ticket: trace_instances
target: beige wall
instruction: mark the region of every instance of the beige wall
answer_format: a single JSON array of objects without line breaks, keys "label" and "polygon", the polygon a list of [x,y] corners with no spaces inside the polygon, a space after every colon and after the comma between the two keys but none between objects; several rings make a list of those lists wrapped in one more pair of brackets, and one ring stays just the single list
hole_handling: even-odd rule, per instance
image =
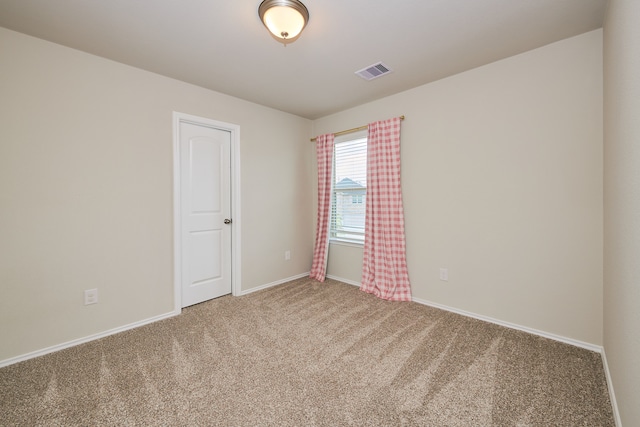
[{"label": "beige wall", "polygon": [[[602,31],[595,31],[312,122],[290,115],[0,28],[0,206],[0,361],[170,312],[173,306],[172,225],[172,110],[236,124],[241,126],[242,248],[242,291],[306,272],[309,268],[314,228],[315,175],[310,135],[356,127],[373,120],[404,114],[402,147],[408,259],[414,297],[596,345],[602,344]],[[360,280],[361,249],[331,246],[328,273],[356,283]],[[99,305],[83,307],[82,290],[96,287],[101,291]],[[449,267],[450,282],[438,281],[438,267]],[[283,251],[292,250],[292,261],[284,261]]]},{"label": "beige wall", "polygon": [[605,186],[604,225],[604,347],[622,422],[626,426],[636,425],[640,419],[640,366],[638,362],[640,351],[640,27],[640,3],[636,0],[610,0],[604,28],[604,89],[605,97],[604,180]]},{"label": "beige wall", "polygon": [[[310,170],[313,146],[308,142],[311,126],[310,121],[0,28],[0,260],[0,361],[168,313],[173,309],[172,111],[176,111],[239,125],[241,130],[242,291],[308,271],[313,241],[307,230],[313,229]],[[83,306],[83,289],[99,288],[99,304]],[[284,261],[284,250],[292,251],[292,260]]]},{"label": "beige wall", "polygon": [[[371,103],[314,121],[314,135],[347,129],[394,116],[407,115],[402,127],[402,172],[408,264],[413,294],[416,298],[590,344],[602,345],[602,334],[602,30],[597,30]],[[360,248],[330,246],[328,274],[359,283],[362,252]],[[439,267],[449,268],[449,282],[438,281]],[[384,78],[403,78],[393,74]]]}]

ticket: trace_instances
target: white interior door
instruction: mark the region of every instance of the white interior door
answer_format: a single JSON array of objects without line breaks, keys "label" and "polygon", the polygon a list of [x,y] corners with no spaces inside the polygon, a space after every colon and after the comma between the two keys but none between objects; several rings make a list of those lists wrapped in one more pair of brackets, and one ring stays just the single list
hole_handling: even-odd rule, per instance
[{"label": "white interior door", "polygon": [[180,166],[181,246],[181,274],[182,308],[231,293],[231,149],[231,131],[180,121],[179,134]]}]

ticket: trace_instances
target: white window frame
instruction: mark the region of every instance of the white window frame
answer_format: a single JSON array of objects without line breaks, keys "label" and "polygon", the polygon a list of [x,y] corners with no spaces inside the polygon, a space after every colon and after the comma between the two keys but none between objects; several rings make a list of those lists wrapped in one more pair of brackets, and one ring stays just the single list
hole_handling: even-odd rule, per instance
[{"label": "white window frame", "polygon": [[[348,230],[342,233],[339,231],[345,231],[336,227],[337,197],[335,186],[337,182],[336,175],[337,171],[336,164],[336,147],[343,143],[365,139],[367,139],[367,130],[364,130],[339,136],[335,138],[334,143],[333,168],[331,198],[331,208],[330,229],[329,238],[331,243],[337,243],[347,245],[352,245],[362,247],[364,244],[364,235],[365,231],[364,226],[365,217],[363,211],[363,218],[362,233],[356,231],[358,227],[354,227],[356,230],[351,230],[351,237]],[[366,206],[366,185],[364,188],[364,194],[358,194],[361,198],[361,202],[355,204],[364,211]],[[366,155],[363,162],[364,171],[366,177]],[[353,199],[350,195],[349,200]],[[337,177],[341,179],[345,177]]]}]

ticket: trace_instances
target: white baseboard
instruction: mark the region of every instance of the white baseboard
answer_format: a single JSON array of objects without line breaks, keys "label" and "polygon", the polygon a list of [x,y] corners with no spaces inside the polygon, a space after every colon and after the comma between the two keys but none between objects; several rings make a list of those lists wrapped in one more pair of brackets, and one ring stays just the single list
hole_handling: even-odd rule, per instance
[{"label": "white baseboard", "polygon": [[262,290],[285,283],[291,281],[301,278],[309,276],[310,272],[306,272],[300,274],[283,279],[262,285],[245,290],[241,291],[238,296],[243,296],[255,292]]},{"label": "white baseboard", "polygon": [[607,360],[604,348],[602,348],[601,355],[607,383],[615,423],[616,427],[622,427],[622,424],[618,407],[616,399],[614,390],[613,383],[609,369]]},{"label": "white baseboard", "polygon": [[412,298],[412,301],[422,304],[458,314],[506,327],[512,329],[518,330],[553,340],[561,342],[595,352],[600,353],[602,352],[602,347],[597,345],[592,344],[550,333],[512,323],[473,313],[429,301],[416,298]]},{"label": "white baseboard", "polygon": [[[433,307],[458,314],[506,327],[512,329],[518,330],[575,346],[599,353],[602,353],[602,347],[600,346],[549,333],[531,328],[481,315],[473,313],[414,297],[411,301],[424,305]],[[334,276],[328,275],[326,277],[349,284],[360,287],[360,283]]]},{"label": "white baseboard", "polygon": [[[0,368],[41,356],[71,347],[92,341],[152,323],[180,314],[181,310],[174,311],[143,320],[95,334],[31,352],[25,354],[0,361]],[[294,280],[302,277],[309,276],[309,272],[301,274],[270,283],[243,291],[238,295],[244,295]]]},{"label": "white baseboard", "polygon": [[148,324],[172,317],[181,313],[179,312],[174,311],[146,319],[99,333],[91,335],[35,351],[11,358],[0,361],[0,368],[37,357],[41,356],[71,347],[99,339],[115,334],[139,327]]},{"label": "white baseboard", "polygon": [[[495,324],[529,333],[597,352],[601,354],[616,426],[622,427],[611,377],[603,347],[526,327],[461,310],[417,298],[411,298],[414,302],[425,305]],[[178,315],[178,310],[167,313],[106,331],[63,343],[11,358],[0,361],[0,368],[85,343],[142,326]],[[265,289],[307,276],[309,271],[298,275],[279,280],[240,292],[241,296]],[[360,283],[328,274],[326,277],[335,280],[351,285],[360,287]]]},{"label": "white baseboard", "polygon": [[342,278],[335,276],[330,275],[326,275],[326,278],[332,279],[338,281],[355,286],[360,287],[361,284],[358,282]]},{"label": "white baseboard", "polygon": [[[622,427],[621,420],[614,392],[613,384],[608,365],[604,348],[600,346],[537,330],[508,322],[501,321],[496,319],[457,309],[417,298],[412,298],[412,301],[424,305],[433,307],[468,317],[473,318],[535,335],[561,342],[595,352],[600,353],[606,378],[610,398],[616,427]],[[352,285],[360,287],[360,283],[334,276],[327,275],[328,278]]]}]

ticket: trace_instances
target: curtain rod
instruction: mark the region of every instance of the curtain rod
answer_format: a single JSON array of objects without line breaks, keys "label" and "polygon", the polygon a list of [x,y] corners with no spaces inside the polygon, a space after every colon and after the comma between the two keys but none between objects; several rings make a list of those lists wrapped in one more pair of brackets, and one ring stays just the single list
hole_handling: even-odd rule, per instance
[{"label": "curtain rod", "polygon": [[[369,125],[364,125],[366,126],[361,126],[359,127],[341,131],[334,133],[334,136],[338,136],[363,130],[367,129]],[[312,142],[316,141],[317,137],[315,137],[310,139],[311,143]],[[400,116],[400,120],[404,120],[405,116],[404,115]]]}]

